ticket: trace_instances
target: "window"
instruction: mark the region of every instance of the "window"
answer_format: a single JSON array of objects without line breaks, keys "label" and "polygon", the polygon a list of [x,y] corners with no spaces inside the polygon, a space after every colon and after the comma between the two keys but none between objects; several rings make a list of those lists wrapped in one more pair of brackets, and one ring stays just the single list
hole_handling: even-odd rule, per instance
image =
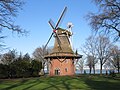
[{"label": "window", "polygon": [[56,68],[58,69],[55,69],[55,75],[60,75],[60,69]]},{"label": "window", "polygon": [[65,69],[66,73],[68,70],[66,67]]}]

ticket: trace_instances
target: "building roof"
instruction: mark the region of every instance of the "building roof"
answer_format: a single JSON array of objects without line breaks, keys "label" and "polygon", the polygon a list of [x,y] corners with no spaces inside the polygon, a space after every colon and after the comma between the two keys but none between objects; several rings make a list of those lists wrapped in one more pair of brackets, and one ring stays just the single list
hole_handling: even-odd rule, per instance
[{"label": "building roof", "polygon": [[82,58],[82,55],[76,54],[78,55],[71,53],[52,53],[48,55],[47,54],[44,58],[46,59],[51,58],[59,58],[57,57],[66,58],[73,58],[77,59]]},{"label": "building roof", "polygon": [[48,55],[45,56],[46,59],[49,58],[66,57],[67,58],[77,58],[75,59],[80,58],[83,56],[81,55],[75,54],[72,49],[70,41],[70,39],[69,39],[71,35],[71,32],[67,30],[60,28],[58,28],[56,33],[54,37],[55,37],[54,48],[53,46],[52,52]]}]

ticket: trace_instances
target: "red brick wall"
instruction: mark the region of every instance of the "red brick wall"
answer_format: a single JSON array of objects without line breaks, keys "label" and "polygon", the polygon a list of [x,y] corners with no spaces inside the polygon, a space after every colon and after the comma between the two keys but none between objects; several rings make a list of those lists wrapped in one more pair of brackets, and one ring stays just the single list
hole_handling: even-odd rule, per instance
[{"label": "red brick wall", "polygon": [[50,71],[49,72],[50,76],[54,76],[55,74],[55,69],[60,69],[60,76],[65,75],[74,75],[75,73],[75,69],[74,64],[72,58],[70,59],[52,59],[51,62],[50,67],[49,65]]}]

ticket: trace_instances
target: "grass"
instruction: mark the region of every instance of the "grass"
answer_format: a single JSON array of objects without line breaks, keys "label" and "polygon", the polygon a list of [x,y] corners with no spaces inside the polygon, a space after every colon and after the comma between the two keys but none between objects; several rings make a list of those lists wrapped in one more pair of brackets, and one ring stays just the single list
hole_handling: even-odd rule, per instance
[{"label": "grass", "polygon": [[0,90],[120,90],[120,78],[110,78],[102,76],[94,76],[80,75],[82,76],[77,76],[69,77],[71,76],[57,77],[46,77],[30,78],[14,79],[1,79],[0,82]]}]

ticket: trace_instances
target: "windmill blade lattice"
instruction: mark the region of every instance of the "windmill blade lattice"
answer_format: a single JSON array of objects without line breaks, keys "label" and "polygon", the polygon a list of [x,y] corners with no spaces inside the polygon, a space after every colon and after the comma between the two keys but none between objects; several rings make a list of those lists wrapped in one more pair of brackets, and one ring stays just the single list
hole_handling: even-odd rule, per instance
[{"label": "windmill blade lattice", "polygon": [[46,44],[45,45],[44,50],[45,50],[52,37],[54,33],[52,31],[52,33],[49,38]]},{"label": "windmill blade lattice", "polygon": [[65,13],[67,9],[67,7],[65,7],[59,19],[58,20],[57,24],[56,24],[55,28],[56,30],[61,20]]},{"label": "windmill blade lattice", "polygon": [[54,30],[55,28],[54,29],[55,25],[54,27],[54,22],[50,19],[48,22],[52,29]]},{"label": "windmill blade lattice", "polygon": [[61,20],[65,13],[67,9],[67,7],[65,7],[59,19],[58,20],[58,21],[54,27],[54,22],[50,19],[48,23],[49,23],[53,30],[53,31],[48,40],[44,48],[45,49],[50,41],[53,35],[55,34],[57,38],[60,49],[62,49],[61,44],[60,38],[59,37],[57,33],[56,32],[60,22],[61,22]]},{"label": "windmill blade lattice", "polygon": [[58,41],[58,46],[59,44],[60,49],[62,49],[61,46],[61,42],[59,37],[57,33],[56,32],[56,31],[53,26],[53,22],[52,24],[50,19],[49,23],[50,25],[53,29],[53,34],[55,34]]}]

